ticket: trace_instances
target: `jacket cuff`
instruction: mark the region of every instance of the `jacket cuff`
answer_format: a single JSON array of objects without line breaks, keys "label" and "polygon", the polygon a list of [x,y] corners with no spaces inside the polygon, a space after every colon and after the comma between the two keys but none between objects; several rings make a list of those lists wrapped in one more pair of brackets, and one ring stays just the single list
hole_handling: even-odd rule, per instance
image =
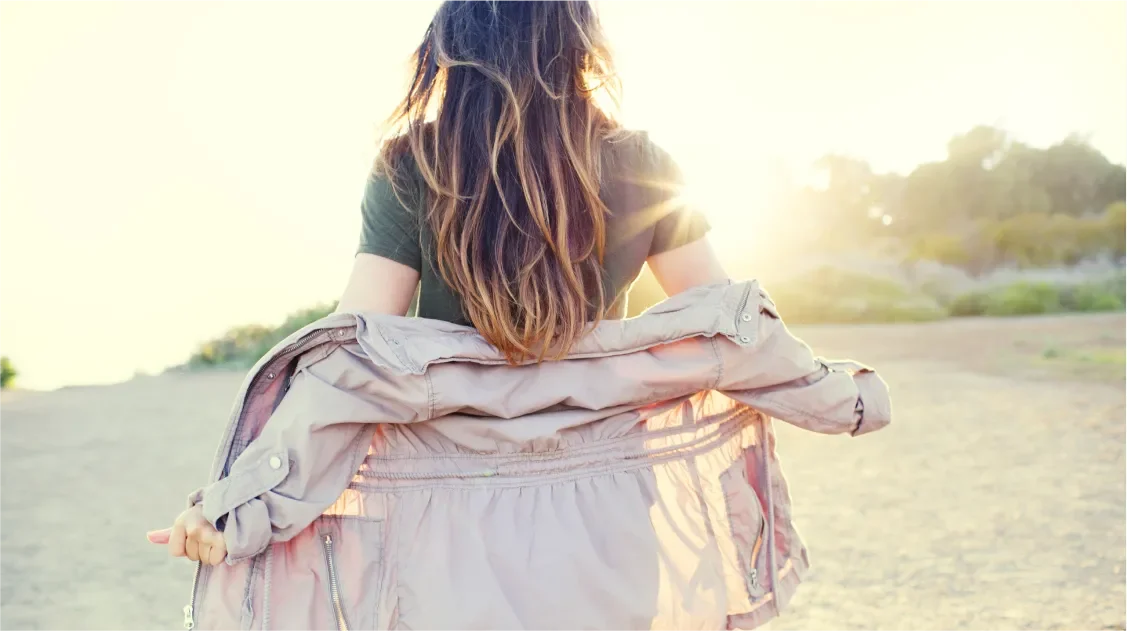
[{"label": "jacket cuff", "polygon": [[858,436],[879,430],[891,423],[891,402],[888,387],[875,371],[863,369],[853,374],[854,381],[858,389],[860,404],[862,408],[861,417],[855,429],[851,432],[851,436]]},{"label": "jacket cuff", "polygon": [[203,517],[219,530],[219,521],[229,513],[253,499],[279,485],[289,474],[290,464],[288,456],[285,452],[267,452],[260,453],[251,462],[239,462],[231,474],[207,486],[198,489],[189,495],[188,502],[189,507],[202,504]]}]

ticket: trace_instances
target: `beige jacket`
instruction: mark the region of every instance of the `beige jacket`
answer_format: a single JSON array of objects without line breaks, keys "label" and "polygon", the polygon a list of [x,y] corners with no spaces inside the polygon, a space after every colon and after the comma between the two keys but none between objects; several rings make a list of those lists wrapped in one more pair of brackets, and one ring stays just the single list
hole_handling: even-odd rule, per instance
[{"label": "beige jacket", "polygon": [[771,416],[820,433],[865,434],[891,422],[888,389],[875,373],[859,364],[819,360],[783,326],[771,300],[754,281],[694,289],[665,301],[635,319],[603,322],[563,361],[511,366],[473,329],[436,321],[363,314],[333,314],[292,335],[260,361],[245,380],[214,462],[212,482],[189,497],[224,534],[229,552],[227,565],[198,568],[184,620],[189,628],[488,629],[515,628],[690,629],[752,628],[779,614],[808,568],[807,553],[791,520],[790,498],[774,449]]}]

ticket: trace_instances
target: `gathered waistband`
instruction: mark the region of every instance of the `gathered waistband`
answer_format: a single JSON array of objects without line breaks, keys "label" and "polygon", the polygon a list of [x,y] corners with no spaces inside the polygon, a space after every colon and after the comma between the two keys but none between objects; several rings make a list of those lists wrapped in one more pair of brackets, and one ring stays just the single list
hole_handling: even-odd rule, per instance
[{"label": "gathered waistband", "polygon": [[547,452],[523,452],[504,454],[474,453],[408,454],[369,454],[358,472],[353,487],[363,489],[406,489],[445,486],[467,487],[526,486],[648,467],[659,463],[699,456],[729,444],[740,437],[755,412],[748,408],[734,414],[726,413],[700,419],[694,424],[641,431],[618,437]]}]

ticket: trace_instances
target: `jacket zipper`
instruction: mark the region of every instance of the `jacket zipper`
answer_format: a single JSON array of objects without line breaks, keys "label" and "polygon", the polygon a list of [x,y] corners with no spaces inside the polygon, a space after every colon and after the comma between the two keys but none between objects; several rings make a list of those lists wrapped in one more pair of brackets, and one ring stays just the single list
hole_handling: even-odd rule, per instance
[{"label": "jacket zipper", "polygon": [[755,542],[751,553],[750,564],[749,579],[753,586],[758,586],[758,575],[757,562],[763,543],[766,526],[766,518],[764,517],[761,522],[760,532]]},{"label": "jacket zipper", "polygon": [[342,608],[339,586],[334,563],[333,546],[333,541],[330,533],[323,535],[323,544],[328,567],[330,592],[337,623],[338,631],[348,631],[348,625]]},{"label": "jacket zipper", "polygon": [[196,598],[198,581],[202,566],[202,562],[197,562],[193,577],[191,595],[189,604],[185,606],[183,610],[184,616],[184,628],[190,631],[194,628],[194,609]]}]

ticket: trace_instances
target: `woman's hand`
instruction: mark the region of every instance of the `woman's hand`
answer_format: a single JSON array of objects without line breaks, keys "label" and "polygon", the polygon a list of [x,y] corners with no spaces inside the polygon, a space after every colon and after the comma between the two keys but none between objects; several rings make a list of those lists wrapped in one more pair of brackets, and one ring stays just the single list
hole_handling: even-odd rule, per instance
[{"label": "woman's hand", "polygon": [[147,533],[148,541],[157,544],[167,544],[170,555],[174,557],[187,557],[192,560],[201,562],[206,565],[217,565],[223,562],[227,553],[225,542],[222,533],[218,532],[202,515],[202,506],[198,504],[181,513],[172,527]]}]

